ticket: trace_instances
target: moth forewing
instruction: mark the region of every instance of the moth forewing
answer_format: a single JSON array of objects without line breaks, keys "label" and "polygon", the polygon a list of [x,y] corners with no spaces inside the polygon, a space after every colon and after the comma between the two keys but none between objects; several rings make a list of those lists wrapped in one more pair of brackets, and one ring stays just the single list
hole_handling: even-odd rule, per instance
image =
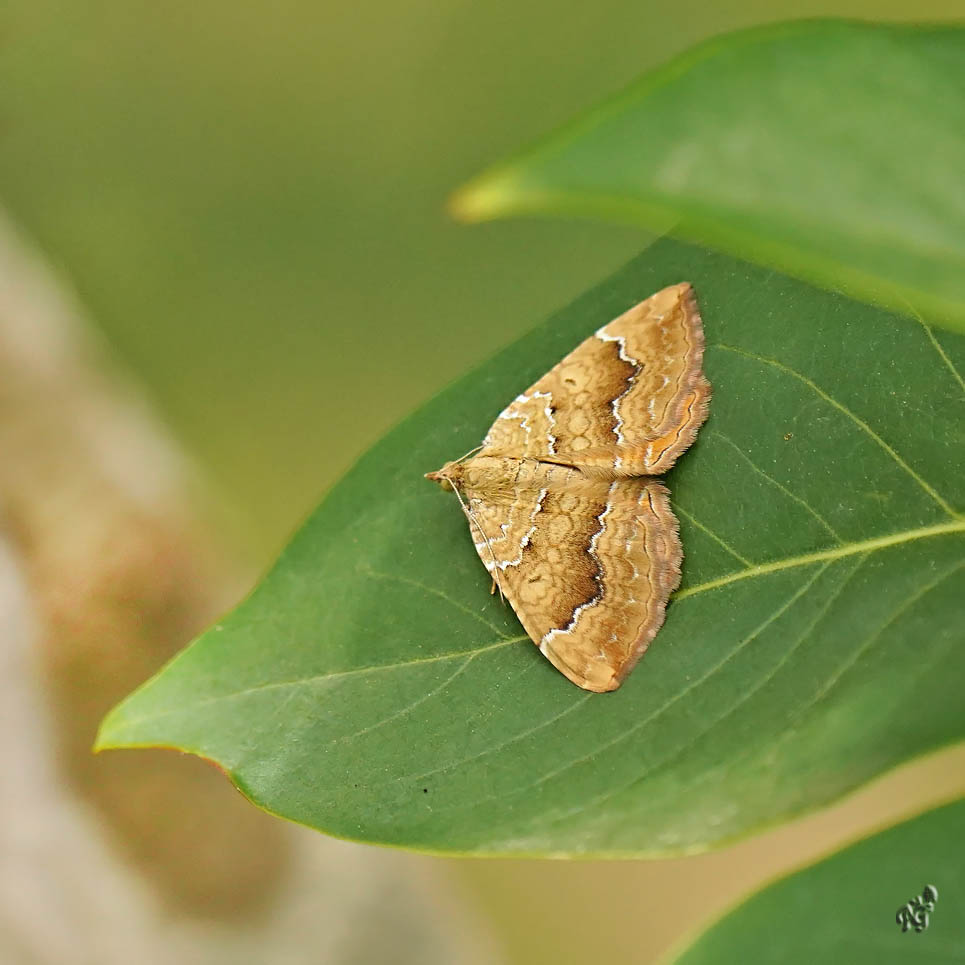
[{"label": "moth forewing", "polygon": [[666,602],[679,582],[682,551],[666,488],[653,477],[666,471],[691,444],[708,413],[710,386],[702,371],[704,341],[701,320],[691,285],[683,283],[662,289],[595,332],[508,406],[497,418],[478,450],[426,476],[455,491],[467,517],[477,552],[535,644],[556,668],[581,688],[599,692],[617,689],[663,624]]}]

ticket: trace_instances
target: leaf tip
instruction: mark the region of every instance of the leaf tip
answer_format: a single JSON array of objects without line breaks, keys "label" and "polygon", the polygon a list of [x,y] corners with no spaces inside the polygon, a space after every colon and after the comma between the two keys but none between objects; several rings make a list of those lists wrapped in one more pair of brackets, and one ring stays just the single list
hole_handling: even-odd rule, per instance
[{"label": "leaf tip", "polygon": [[124,742],[119,735],[121,728],[120,723],[117,719],[120,705],[111,709],[100,722],[91,750],[96,754],[106,750],[124,747]]},{"label": "leaf tip", "polygon": [[510,171],[504,169],[484,173],[455,191],[450,197],[447,203],[447,210],[455,220],[465,223],[476,223],[494,219],[519,209],[522,192],[518,177]]}]

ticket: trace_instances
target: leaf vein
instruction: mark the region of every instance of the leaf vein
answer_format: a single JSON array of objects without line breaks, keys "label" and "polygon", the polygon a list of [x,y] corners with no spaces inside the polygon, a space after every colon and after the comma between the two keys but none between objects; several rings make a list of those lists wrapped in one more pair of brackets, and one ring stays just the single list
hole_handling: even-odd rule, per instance
[{"label": "leaf vein", "polygon": [[767,628],[784,614],[802,596],[808,591],[813,584],[830,564],[829,562],[820,568],[747,636],[699,678],[681,690],[650,714],[616,736],[594,748],[592,752],[571,760],[564,764],[544,774],[536,780],[522,787],[514,789],[514,793],[518,794],[540,786],[577,766],[590,760],[602,752],[625,741],[633,734],[660,716],[673,705],[709,679]]},{"label": "leaf vein", "polygon": [[718,578],[680,590],[671,599],[678,600],[722,587],[741,580],[764,575],[825,560],[831,560],[914,541],[924,538],[965,532],[965,520],[904,531],[853,543],[845,543],[837,547],[756,565],[749,569],[735,571]]},{"label": "leaf vein", "polygon": [[752,567],[754,564],[736,551],[718,535],[675,502],[674,507],[675,510],[722,547],[722,548],[746,567]]},{"label": "leaf vein", "polygon": [[361,566],[358,571],[364,575],[408,585],[427,593],[441,598],[457,609],[477,619],[496,634],[500,634],[502,630],[480,614],[464,604],[454,599],[440,589],[427,585],[408,577],[395,573],[378,571],[368,566]]},{"label": "leaf vein", "polygon": [[954,364],[945,352],[943,347],[936,338],[931,327],[927,323],[911,302],[902,297],[909,314],[917,320],[935,351],[942,360],[952,375],[958,382],[963,392],[965,392],[965,380]]},{"label": "leaf vein", "polygon": [[[272,690],[322,684],[332,680],[353,677],[368,673],[405,669],[414,666],[467,657],[474,658],[480,654],[502,648],[529,639],[527,634],[502,639],[497,642],[468,650],[447,653],[417,659],[318,674],[298,679],[269,682],[234,692],[207,697],[188,704],[182,703],[175,707],[161,712],[124,720],[117,725],[117,731],[145,723],[183,714],[188,706],[192,711],[205,706],[246,697]],[[112,734],[112,741],[117,738]]]},{"label": "leaf vein", "polygon": [[[638,784],[660,770],[672,764],[697,743],[709,732],[715,729],[770,682],[811,633],[870,555],[865,554],[830,594],[791,646],[757,683],[752,688],[742,689],[740,696],[727,710],[697,732],[694,737],[674,750],[670,755],[639,773],[631,780],[581,804],[580,808],[593,807]],[[804,587],[791,601],[792,605],[804,596],[831,565],[829,561]],[[734,758],[729,758],[726,766],[731,768]],[[751,640],[760,635],[756,630]]]},{"label": "leaf vein", "polygon": [[596,695],[591,693],[586,693],[579,699],[570,704],[563,710],[506,740],[486,748],[478,753],[465,758],[450,762],[444,765],[411,777],[406,775],[407,779],[418,781],[430,776],[448,771],[497,752],[534,734],[556,722],[583,706]]},{"label": "leaf vein", "polygon": [[[778,746],[794,736],[798,732],[802,720],[830,691],[844,673],[857,662],[863,652],[894,622],[915,603],[965,564],[959,564],[953,567],[911,596],[881,625],[855,653],[823,687],[797,710],[780,735],[775,738],[771,746],[772,754]],[[726,766],[731,769],[738,761],[753,756],[760,749],[753,745],[728,759]],[[721,764],[702,773],[700,780],[694,783],[692,787],[705,782],[714,771],[721,769]],[[852,577],[858,568],[848,578]]]},{"label": "leaf vein", "polygon": [[839,544],[843,546],[843,541],[840,536],[830,524],[805,500],[787,488],[761,468],[730,438],[715,428],[709,435],[719,438],[733,448],[754,471],[776,487],[789,498],[800,505],[818,521],[824,528]]},{"label": "leaf vein", "polygon": [[464,661],[446,678],[436,686],[405,706],[386,717],[351,734],[339,736],[333,743],[347,742],[369,733],[408,713],[446,688],[467,669],[477,655],[478,651],[468,655]]},{"label": "leaf vein", "polygon": [[[889,627],[935,588],[956,572],[963,568],[964,562],[951,567],[924,586],[919,588],[905,599],[880,626],[869,635],[863,643],[856,647],[848,660],[844,661],[802,710],[798,717],[801,718],[821,701],[836,686],[847,671],[851,669],[874,644]],[[782,736],[782,740],[794,731],[789,730]]]},{"label": "leaf vein", "polygon": [[955,519],[962,518],[941,495],[876,432],[870,425],[824,390],[808,377],[782,362],[722,343],[713,343],[713,347],[719,348],[775,368],[799,380],[827,402],[848,417],[893,459],[949,516]]},{"label": "leaf vein", "polygon": [[935,336],[930,326],[920,317],[915,314],[935,350],[944,362],[952,375],[957,381],[963,392],[965,392],[965,379],[944,350],[944,348]]}]

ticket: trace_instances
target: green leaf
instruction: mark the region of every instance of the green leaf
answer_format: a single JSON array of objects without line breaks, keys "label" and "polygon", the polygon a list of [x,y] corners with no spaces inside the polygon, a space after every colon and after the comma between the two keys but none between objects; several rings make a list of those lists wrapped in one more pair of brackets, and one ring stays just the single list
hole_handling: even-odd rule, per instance
[{"label": "green leaf", "polygon": [[[962,611],[965,520],[954,511],[965,504],[964,338],[923,327],[722,256],[666,240],[409,417],[370,451],[326,498],[251,597],[107,717],[99,746],[168,745],[213,758],[251,799],[272,812],[340,836],[440,852],[634,855],[672,853],[701,848],[823,804],[909,757],[964,736]],[[618,692],[592,696],[567,682],[523,635],[512,611],[493,595],[455,499],[421,477],[477,444],[503,405],[600,325],[661,286],[687,279],[696,286],[708,341],[705,368],[715,388],[709,422],[668,479],[685,546],[684,582],[649,653]]]},{"label": "green leaf", "polygon": [[674,232],[861,298],[965,331],[965,70],[965,26],[927,27],[827,21],[806,21],[744,31],[707,42],[644,77],[618,97],[593,110],[508,163],[480,176],[453,198],[453,211],[470,221],[521,213],[580,214],[638,223],[663,230],[676,219],[683,219]]},{"label": "green leaf", "polygon": [[[728,965],[739,962],[812,965],[817,962],[846,962],[850,965],[879,965],[883,962],[920,963],[960,962],[965,960],[965,870],[960,843],[965,839],[965,802],[960,801],[935,810],[859,842],[817,864],[777,881],[732,910],[672,961],[679,965]],[[924,932],[902,932],[895,919],[898,909],[921,894],[926,883],[936,887],[939,895]]]}]

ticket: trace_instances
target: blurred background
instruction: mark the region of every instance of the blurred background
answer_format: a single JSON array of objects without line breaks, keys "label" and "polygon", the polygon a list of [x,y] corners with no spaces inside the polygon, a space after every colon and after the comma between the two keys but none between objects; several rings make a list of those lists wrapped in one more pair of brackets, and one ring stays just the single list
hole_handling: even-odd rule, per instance
[{"label": "blurred background", "polygon": [[250,587],[323,494],[361,452],[418,403],[620,265],[649,241],[641,231],[589,223],[511,222],[465,228],[446,218],[445,197],[468,177],[687,47],[715,33],[779,18],[827,15],[918,20],[960,16],[958,2],[773,2],[466,0],[355,3],[99,0],[5,0],[0,18],[0,414],[0,734],[7,771],[0,786],[0,958],[5,962],[583,962],[648,962],[756,883],[891,815],[894,801],[942,783],[945,757],[906,769],[819,816],[712,855],[654,863],[459,861],[398,853],[331,840],[260,814],[202,762],[162,751],[88,754],[99,716]]}]

